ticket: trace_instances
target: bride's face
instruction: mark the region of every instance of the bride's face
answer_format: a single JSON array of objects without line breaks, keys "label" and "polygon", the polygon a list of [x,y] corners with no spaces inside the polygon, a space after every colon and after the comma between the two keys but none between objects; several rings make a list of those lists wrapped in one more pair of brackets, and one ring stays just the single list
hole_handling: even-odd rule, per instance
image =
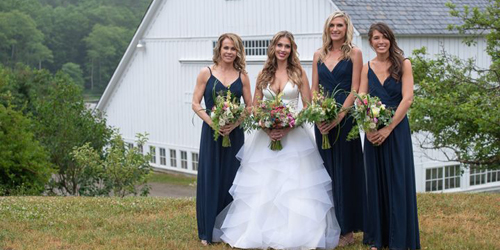
[{"label": "bride's face", "polygon": [[287,60],[290,55],[291,51],[291,42],[288,38],[284,37],[283,37],[279,39],[275,46],[275,53],[277,60],[282,61]]}]

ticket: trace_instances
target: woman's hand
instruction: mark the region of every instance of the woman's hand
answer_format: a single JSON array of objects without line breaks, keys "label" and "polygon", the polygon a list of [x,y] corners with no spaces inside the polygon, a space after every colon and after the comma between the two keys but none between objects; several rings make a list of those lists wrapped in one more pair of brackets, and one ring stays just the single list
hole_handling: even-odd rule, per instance
[{"label": "woman's hand", "polygon": [[373,131],[371,132],[367,132],[365,133],[368,140],[370,142],[375,145],[377,145],[375,137],[376,139],[378,131]]},{"label": "woman's hand", "polygon": [[328,134],[330,130],[334,128],[336,126],[341,122],[345,115],[344,113],[340,113],[337,118],[331,122],[321,122],[318,124],[318,128],[323,135]]},{"label": "woman's hand", "polygon": [[376,145],[381,145],[386,139],[390,134],[392,132],[392,128],[388,126],[385,127],[377,131],[376,135],[373,138]]},{"label": "woman's hand", "polygon": [[231,124],[225,125],[220,128],[220,133],[222,136],[226,136],[230,134],[235,128],[239,126],[239,123],[235,123]]},{"label": "woman's hand", "polygon": [[280,140],[289,133],[292,129],[293,128],[288,127],[287,128],[277,129],[275,129],[276,135],[276,140]]}]

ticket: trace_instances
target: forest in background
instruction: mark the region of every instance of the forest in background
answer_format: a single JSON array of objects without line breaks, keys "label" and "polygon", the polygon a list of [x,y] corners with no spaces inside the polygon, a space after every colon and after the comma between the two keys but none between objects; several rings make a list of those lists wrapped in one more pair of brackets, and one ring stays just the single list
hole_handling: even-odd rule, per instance
[{"label": "forest in background", "polygon": [[75,83],[83,87],[86,93],[98,98],[104,90],[150,4],[151,0],[5,0],[1,0],[0,5],[0,63],[7,67],[14,68],[16,64],[20,63],[40,69],[46,69],[53,73],[61,70],[71,76]]}]

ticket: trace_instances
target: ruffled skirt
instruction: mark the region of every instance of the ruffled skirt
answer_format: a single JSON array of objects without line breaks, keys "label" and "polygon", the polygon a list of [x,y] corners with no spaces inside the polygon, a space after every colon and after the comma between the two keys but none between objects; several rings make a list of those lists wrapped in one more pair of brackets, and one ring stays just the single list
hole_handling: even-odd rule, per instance
[{"label": "ruffled skirt", "polygon": [[217,217],[214,230],[213,241],[223,241],[234,247],[240,248],[281,249],[331,249],[337,246],[340,233],[340,228],[335,216],[331,181],[309,131],[303,128],[295,128],[282,139],[283,149],[279,151],[273,151],[269,149],[270,138],[262,131],[257,131],[238,154],[241,160],[241,165],[237,173],[230,192],[234,200]]}]

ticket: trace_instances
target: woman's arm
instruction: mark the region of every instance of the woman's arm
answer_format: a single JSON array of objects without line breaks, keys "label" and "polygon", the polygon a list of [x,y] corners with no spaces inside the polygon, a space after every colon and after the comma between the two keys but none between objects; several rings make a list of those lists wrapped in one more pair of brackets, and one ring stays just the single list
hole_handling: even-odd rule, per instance
[{"label": "woman's arm", "polygon": [[302,81],[300,92],[302,99],[304,109],[311,101],[311,91],[309,85],[308,79],[306,73],[304,69],[301,69],[302,73],[301,81]]},{"label": "woman's arm", "polygon": [[414,94],[413,92],[414,82],[411,63],[409,60],[403,60],[403,73],[401,81],[402,87],[402,99],[393,117],[393,121],[387,126],[383,128],[378,131],[378,139],[377,143],[380,144],[384,142],[385,140],[399,123],[402,121],[406,114],[412,103]]},{"label": "woman's arm", "polygon": [[207,81],[210,75],[209,70],[209,69],[205,67],[200,70],[200,72],[197,78],[192,100],[192,110],[205,122],[210,126],[212,126],[212,121],[210,117],[202,107],[201,105],[201,101],[203,97],[205,90]]},{"label": "woman's arm", "polygon": [[311,93],[318,92],[319,92],[319,85],[318,66],[318,62],[320,54],[320,52],[319,50],[314,53],[312,65],[312,78]]},{"label": "woman's arm", "polygon": [[355,94],[354,96],[353,91],[359,92],[361,74],[363,66],[362,59],[362,53],[360,49],[356,47],[352,50],[351,58],[353,65],[352,77],[351,81],[351,90],[343,104],[341,113],[339,113],[339,117],[337,120],[337,124],[346,116],[350,108],[353,104],[355,99]]}]

